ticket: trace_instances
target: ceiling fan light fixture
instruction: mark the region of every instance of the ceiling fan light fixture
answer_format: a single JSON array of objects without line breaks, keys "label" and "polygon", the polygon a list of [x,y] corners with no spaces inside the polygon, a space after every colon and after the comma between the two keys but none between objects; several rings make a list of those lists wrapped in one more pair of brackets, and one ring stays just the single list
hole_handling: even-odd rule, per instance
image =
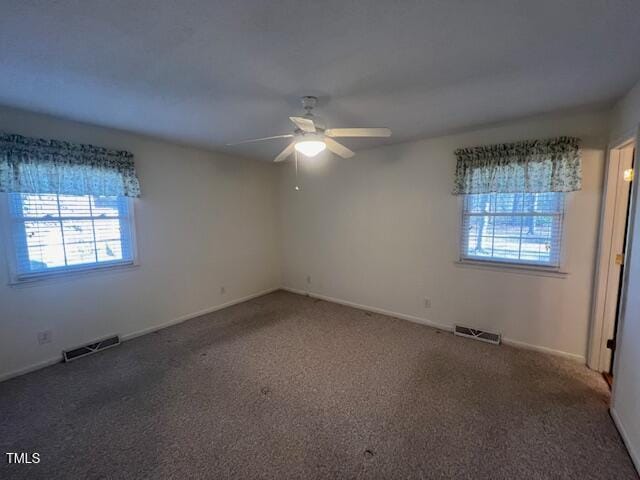
[{"label": "ceiling fan light fixture", "polygon": [[299,152],[308,157],[314,157],[327,148],[324,141],[316,139],[313,140],[301,140],[295,144],[295,149]]}]

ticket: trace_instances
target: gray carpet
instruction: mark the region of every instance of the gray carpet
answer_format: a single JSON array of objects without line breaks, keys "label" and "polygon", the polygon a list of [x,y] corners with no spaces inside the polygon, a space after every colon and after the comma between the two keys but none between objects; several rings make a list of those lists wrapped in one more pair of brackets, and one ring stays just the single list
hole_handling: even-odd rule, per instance
[{"label": "gray carpet", "polygon": [[30,466],[0,466],[0,478],[59,479],[92,478],[332,479],[337,478],[608,479],[638,478],[607,411],[608,390],[598,375],[575,363],[537,353],[463,339],[420,325],[283,292],[277,292],[134,340],[69,364],[60,364],[0,384],[0,453],[12,451],[40,452],[41,463]]}]

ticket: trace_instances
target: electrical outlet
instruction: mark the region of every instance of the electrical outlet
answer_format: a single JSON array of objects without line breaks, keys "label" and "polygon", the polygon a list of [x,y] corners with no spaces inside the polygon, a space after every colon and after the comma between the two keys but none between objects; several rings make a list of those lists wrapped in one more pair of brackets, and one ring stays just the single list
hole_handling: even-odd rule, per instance
[{"label": "electrical outlet", "polygon": [[425,297],[424,302],[424,307],[428,309],[429,308],[431,308],[431,301],[430,299]]},{"label": "electrical outlet", "polygon": [[307,284],[311,284],[311,277],[309,274],[306,278],[306,280]]},{"label": "electrical outlet", "polygon": [[225,286],[221,286],[220,289],[220,294],[224,295],[226,292],[226,288]]},{"label": "electrical outlet", "polygon": [[52,339],[52,331],[50,330],[46,330],[44,331],[38,332],[37,337],[38,343],[41,345],[49,343],[51,343]]}]

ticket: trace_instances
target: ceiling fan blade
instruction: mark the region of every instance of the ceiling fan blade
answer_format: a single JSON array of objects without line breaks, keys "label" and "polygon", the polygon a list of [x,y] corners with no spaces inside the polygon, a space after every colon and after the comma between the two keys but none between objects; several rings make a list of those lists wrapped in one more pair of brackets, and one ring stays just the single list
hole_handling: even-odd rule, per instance
[{"label": "ceiling fan blade", "polygon": [[293,153],[295,146],[295,142],[293,142],[287,146],[274,160],[274,162],[279,162],[284,160]]},{"label": "ceiling fan blade", "polygon": [[282,138],[289,138],[293,137],[293,134],[282,134],[284,135],[279,135],[248,140],[244,140],[239,142],[226,144],[226,146],[232,146],[262,141],[267,140]]},{"label": "ceiling fan blade", "polygon": [[316,132],[316,129],[313,120],[307,118],[301,117],[289,117],[292,122],[300,129],[305,132],[311,133]]},{"label": "ceiling fan blade", "polygon": [[332,137],[391,137],[391,130],[388,128],[335,128],[325,130],[325,135]]},{"label": "ceiling fan blade", "polygon": [[325,136],[324,141],[326,145],[329,150],[343,158],[347,158],[354,157],[355,153],[343,145],[330,138],[326,137]]}]

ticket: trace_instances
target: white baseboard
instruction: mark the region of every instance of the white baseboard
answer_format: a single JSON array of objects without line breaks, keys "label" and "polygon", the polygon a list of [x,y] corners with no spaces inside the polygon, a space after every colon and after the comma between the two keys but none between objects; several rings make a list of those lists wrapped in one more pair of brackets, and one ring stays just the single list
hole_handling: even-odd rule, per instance
[{"label": "white baseboard", "polygon": [[530,344],[522,341],[502,337],[502,342],[507,345],[523,349],[531,350],[549,354],[561,357],[586,365],[586,360],[585,356],[550,348],[548,347]]},{"label": "white baseboard", "polygon": [[0,382],[32,372],[61,362],[62,360],[62,353],[61,355],[51,358],[47,359],[13,371],[6,373],[0,374]]},{"label": "white baseboard", "polygon": [[121,336],[121,340],[125,341],[169,327],[197,317],[218,311],[238,304],[276,291],[281,289],[278,286],[255,293],[209,308],[181,316],[159,325],[153,326]]},{"label": "white baseboard", "polygon": [[616,411],[612,406],[609,410],[612,418],[621,436],[629,454],[633,462],[638,473],[640,474],[640,454],[635,450],[633,446],[629,440],[629,437]]},{"label": "white baseboard", "polygon": [[[305,295],[327,301],[363,310],[386,315],[393,317],[418,323],[446,331],[452,332],[454,327],[449,325],[441,324],[423,318],[356,303],[350,301],[289,287],[283,287],[282,289],[296,294]],[[515,347],[530,350],[541,352],[569,359],[583,364],[587,364],[584,356],[542,346],[534,345],[524,342],[503,337],[502,340],[504,344]]]},{"label": "white baseboard", "polygon": [[[166,328],[203,315],[217,311],[273,292],[279,290],[281,287],[275,287],[258,292],[215,306],[202,310],[181,316],[159,325],[152,326],[138,331],[126,334],[120,336],[121,341],[125,341]],[[11,372],[0,374],[0,382],[43,368],[53,365],[62,361],[62,352],[60,355],[49,359],[38,362]]]},{"label": "white baseboard", "polygon": [[296,294],[303,295],[351,307],[362,310],[385,315],[425,325],[446,331],[453,332],[453,327],[446,325],[437,323],[420,317],[409,315],[387,310],[381,308],[364,305],[349,301],[337,298],[287,287],[281,289]]}]

